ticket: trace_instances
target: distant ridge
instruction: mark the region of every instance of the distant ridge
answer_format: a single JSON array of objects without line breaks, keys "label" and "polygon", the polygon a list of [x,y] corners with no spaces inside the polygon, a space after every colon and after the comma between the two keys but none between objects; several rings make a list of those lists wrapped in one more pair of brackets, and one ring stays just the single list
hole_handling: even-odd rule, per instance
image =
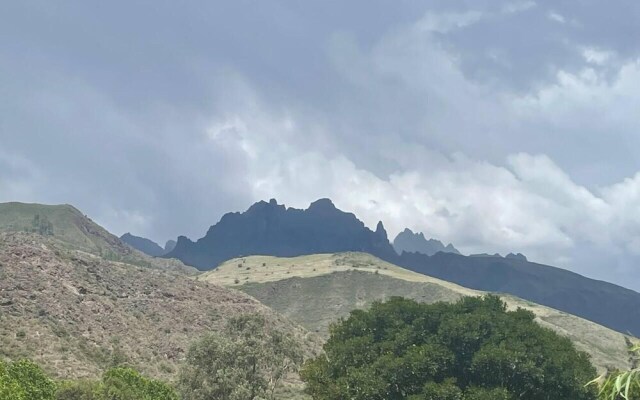
[{"label": "distant ridge", "polygon": [[273,199],[268,202],[262,201],[256,203],[243,213],[229,213],[224,215],[218,223],[210,228],[204,237],[194,242],[183,236],[179,237],[176,247],[165,256],[176,258],[201,270],[208,270],[229,259],[249,255],[260,254],[287,257],[307,254],[352,251],[367,252],[385,258],[392,258],[397,256],[387,237],[387,234],[381,222],[377,226],[376,231],[371,231],[353,214],[338,210],[329,199],[321,199],[314,202],[305,210],[287,208]]},{"label": "distant ridge", "polygon": [[165,245],[164,250],[164,254],[168,253],[174,249],[177,243],[175,240],[168,240]]},{"label": "distant ridge", "polygon": [[427,240],[422,232],[416,233],[407,228],[397,235],[393,242],[393,246],[398,254],[402,254],[402,252],[412,252],[424,254],[430,256],[440,252],[459,254],[461,253],[451,244],[445,246],[441,241],[434,239],[429,239]]},{"label": "distant ridge", "polygon": [[287,208],[274,200],[255,203],[245,213],[228,213],[200,239],[195,242],[180,236],[176,248],[168,254],[202,270],[213,269],[222,262],[234,258],[253,255],[264,255],[287,257],[323,253],[335,253],[353,251],[369,253],[386,261],[417,272],[477,290],[506,293],[576,315],[624,333],[640,336],[640,293],[612,284],[587,278],[567,270],[530,262],[522,254],[464,256],[452,253],[438,252],[431,256],[415,252],[403,252],[399,256],[389,242],[382,223],[372,232],[354,214],[340,211],[327,198],[312,203],[307,210]]},{"label": "distant ridge", "polygon": [[159,257],[165,254],[165,250],[156,243],[148,239],[130,234],[131,233],[126,233],[120,237],[121,240],[136,249],[150,256]]}]

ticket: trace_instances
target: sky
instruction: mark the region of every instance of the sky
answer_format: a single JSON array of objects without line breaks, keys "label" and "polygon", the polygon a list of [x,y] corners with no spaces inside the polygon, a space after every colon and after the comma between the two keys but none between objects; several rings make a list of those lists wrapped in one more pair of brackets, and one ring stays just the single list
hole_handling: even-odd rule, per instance
[{"label": "sky", "polygon": [[640,2],[629,0],[610,2],[582,0],[527,1],[475,0],[387,1],[367,0],[306,2],[272,0],[258,1],[38,1],[0,2],[0,200],[74,205],[115,234],[129,232],[163,242],[183,234],[196,240],[227,211],[242,211],[256,201],[274,198],[290,207],[305,208],[315,199],[329,197],[342,210],[353,212],[371,228],[381,219],[392,237],[406,227],[454,245],[464,253],[522,252],[530,259],[640,290],[640,33]]}]

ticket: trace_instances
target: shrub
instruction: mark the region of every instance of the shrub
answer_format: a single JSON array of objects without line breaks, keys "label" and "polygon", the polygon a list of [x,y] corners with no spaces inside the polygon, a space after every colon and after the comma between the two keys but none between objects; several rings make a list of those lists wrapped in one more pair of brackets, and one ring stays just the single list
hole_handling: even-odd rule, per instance
[{"label": "shrub", "polygon": [[66,381],[59,383],[56,395],[56,400],[99,400],[98,397],[99,382],[89,381]]},{"label": "shrub", "polygon": [[177,400],[178,397],[174,389],[166,383],[144,377],[134,369],[119,367],[108,370],[103,376],[102,382],[97,392],[99,400]]},{"label": "shrub", "polygon": [[[27,360],[21,360],[12,363],[7,366],[1,368],[6,371],[0,375],[4,375],[10,386],[18,385],[19,389],[13,388],[15,398],[29,400],[55,400],[56,383],[48,377],[37,364]],[[13,399],[13,397],[0,397],[1,398]]]},{"label": "shrub", "polygon": [[5,399],[26,400],[25,393],[23,389],[17,381],[11,376],[9,374],[7,370],[7,366],[0,359],[0,399]]}]

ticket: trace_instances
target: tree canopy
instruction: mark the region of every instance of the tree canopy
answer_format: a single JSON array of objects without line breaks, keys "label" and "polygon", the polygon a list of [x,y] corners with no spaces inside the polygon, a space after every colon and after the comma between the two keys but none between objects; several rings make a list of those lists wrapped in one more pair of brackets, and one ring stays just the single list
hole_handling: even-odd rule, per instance
[{"label": "tree canopy", "polygon": [[246,315],[231,319],[226,327],[227,335],[212,333],[193,344],[189,350],[186,362],[180,373],[179,388],[184,400],[206,400],[210,399],[231,400],[275,399],[275,391],[287,373],[297,370],[302,363],[302,350],[290,336],[268,326],[264,318],[257,315]]},{"label": "tree canopy", "polygon": [[586,354],[578,351],[569,340],[537,324],[532,313],[522,309],[507,311],[506,306],[498,296],[489,295],[481,298],[464,298],[453,304],[448,303],[424,304],[400,298],[394,298],[385,303],[374,303],[368,311],[353,311],[348,319],[332,326],[330,338],[324,348],[326,353],[306,363],[301,374],[312,397],[319,400],[394,400],[398,399],[479,400],[554,400],[561,399],[584,400],[595,399],[594,389],[584,386],[596,374]]}]

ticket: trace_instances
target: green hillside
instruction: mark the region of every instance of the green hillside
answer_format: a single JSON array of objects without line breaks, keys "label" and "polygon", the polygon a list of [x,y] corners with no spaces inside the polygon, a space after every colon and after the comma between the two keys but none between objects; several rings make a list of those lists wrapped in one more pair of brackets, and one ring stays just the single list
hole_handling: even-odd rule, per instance
[{"label": "green hillside", "polygon": [[[326,254],[287,258],[255,256],[232,260],[223,264],[215,270],[202,274],[199,279],[235,287],[254,297],[266,305],[298,322],[308,329],[326,337],[330,323],[348,315],[352,309],[364,308],[376,300],[384,300],[394,296],[401,296],[429,303],[440,301],[454,301],[463,296],[477,296],[483,293],[413,272],[388,263],[365,253],[344,253],[340,254]],[[601,370],[611,367],[625,368],[629,367],[627,348],[629,337],[597,324],[578,317],[508,295],[501,295],[510,309],[524,308],[536,313],[538,323],[572,339],[578,348],[587,352],[592,356],[592,362]]]},{"label": "green hillside", "polygon": [[123,262],[146,267],[178,271],[191,274],[197,272],[194,268],[186,266],[178,260],[154,258],[132,248],[126,244],[71,205],[47,205],[12,202],[10,203],[0,203],[0,232],[27,232],[41,235],[58,242],[60,246],[72,250],[78,250],[99,256],[112,261]]}]

